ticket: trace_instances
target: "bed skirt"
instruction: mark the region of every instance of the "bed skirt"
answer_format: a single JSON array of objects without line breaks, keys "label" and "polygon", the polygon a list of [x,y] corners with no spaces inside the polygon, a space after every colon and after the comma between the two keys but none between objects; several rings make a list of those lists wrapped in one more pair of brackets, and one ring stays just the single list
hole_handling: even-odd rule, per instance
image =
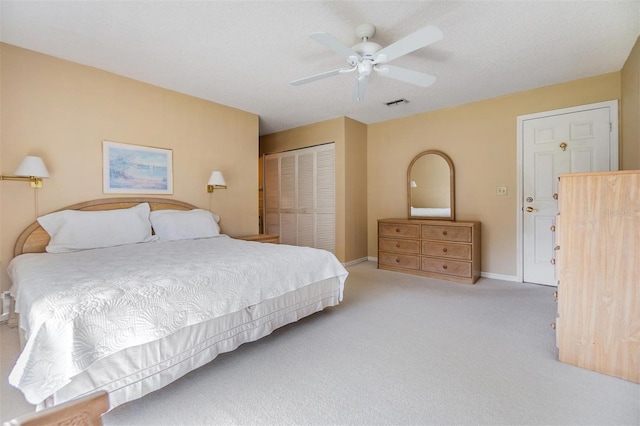
[{"label": "bed skirt", "polygon": [[100,389],[109,392],[109,409],[144,396],[167,385],[193,370],[213,360],[218,354],[234,350],[243,343],[255,341],[269,334],[276,329],[331,306],[338,305],[341,296],[340,279],[330,278],[265,301],[242,310],[181,329],[165,338],[142,345],[129,348],[97,361],[86,370],[72,378],[71,382],[38,405],[38,409],[51,405],[55,405],[90,393]]}]

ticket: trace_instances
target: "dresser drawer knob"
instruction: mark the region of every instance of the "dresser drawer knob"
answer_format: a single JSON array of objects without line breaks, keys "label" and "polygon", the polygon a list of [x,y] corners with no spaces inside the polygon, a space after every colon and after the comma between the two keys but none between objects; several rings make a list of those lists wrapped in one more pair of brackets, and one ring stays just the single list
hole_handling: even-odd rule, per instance
[{"label": "dresser drawer knob", "polygon": [[396,245],[397,248],[401,247],[400,246],[399,242],[397,242]]},{"label": "dresser drawer knob", "polygon": [[398,228],[395,229],[396,232],[400,232],[400,229]]},{"label": "dresser drawer knob", "polygon": [[445,269],[447,269],[447,265],[443,265],[443,269],[447,270]]},{"label": "dresser drawer knob", "polygon": [[448,252],[446,251],[448,251],[446,247],[444,249],[443,247],[443,252],[446,253]]},{"label": "dresser drawer knob", "polygon": [[400,263],[400,258],[397,258],[395,259],[396,263]]},{"label": "dresser drawer knob", "polygon": [[447,235],[447,231],[446,230],[441,233],[445,236]]}]

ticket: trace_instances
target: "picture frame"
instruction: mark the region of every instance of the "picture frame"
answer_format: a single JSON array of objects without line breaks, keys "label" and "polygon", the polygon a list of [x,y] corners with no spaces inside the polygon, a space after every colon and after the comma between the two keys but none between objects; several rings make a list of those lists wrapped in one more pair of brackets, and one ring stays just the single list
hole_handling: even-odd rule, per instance
[{"label": "picture frame", "polygon": [[173,162],[171,149],[158,148],[107,141],[103,141],[103,193],[133,194],[173,194]]}]

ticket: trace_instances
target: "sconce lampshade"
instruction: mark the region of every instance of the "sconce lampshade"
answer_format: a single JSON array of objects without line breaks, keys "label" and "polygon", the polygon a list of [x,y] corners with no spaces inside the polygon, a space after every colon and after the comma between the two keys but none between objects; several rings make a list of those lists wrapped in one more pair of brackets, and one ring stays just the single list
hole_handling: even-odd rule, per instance
[{"label": "sconce lampshade", "polygon": [[210,176],[207,186],[207,190],[210,194],[215,188],[222,189],[226,188],[226,183],[224,178],[221,172],[219,171],[213,171]]},{"label": "sconce lampshade", "polygon": [[412,188],[416,188],[418,186],[415,180],[414,180],[412,181],[411,182],[411,186]]},{"label": "sconce lampshade", "polygon": [[50,178],[49,173],[43,161],[40,157],[34,156],[26,156],[20,164],[15,173],[16,176],[23,176],[41,178]]},{"label": "sconce lampshade", "polygon": [[221,172],[219,171],[213,171],[209,179],[208,184],[213,186],[220,187],[226,187],[226,183],[224,178]]}]

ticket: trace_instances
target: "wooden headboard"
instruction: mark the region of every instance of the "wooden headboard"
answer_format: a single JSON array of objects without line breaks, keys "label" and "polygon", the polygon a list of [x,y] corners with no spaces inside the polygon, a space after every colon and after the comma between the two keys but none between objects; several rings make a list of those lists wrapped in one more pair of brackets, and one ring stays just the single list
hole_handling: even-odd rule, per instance
[{"label": "wooden headboard", "polygon": [[[93,200],[80,203],[65,207],[56,211],[69,210],[94,211],[120,209],[132,207],[140,203],[148,202],[152,211],[169,209],[178,210],[189,210],[199,208],[188,203],[170,199],[147,197],[125,197],[121,198],[106,198]],[[47,232],[36,221],[27,227],[19,236],[14,247],[14,257],[26,253],[38,253],[45,252],[45,249],[49,242],[50,238]]]}]

